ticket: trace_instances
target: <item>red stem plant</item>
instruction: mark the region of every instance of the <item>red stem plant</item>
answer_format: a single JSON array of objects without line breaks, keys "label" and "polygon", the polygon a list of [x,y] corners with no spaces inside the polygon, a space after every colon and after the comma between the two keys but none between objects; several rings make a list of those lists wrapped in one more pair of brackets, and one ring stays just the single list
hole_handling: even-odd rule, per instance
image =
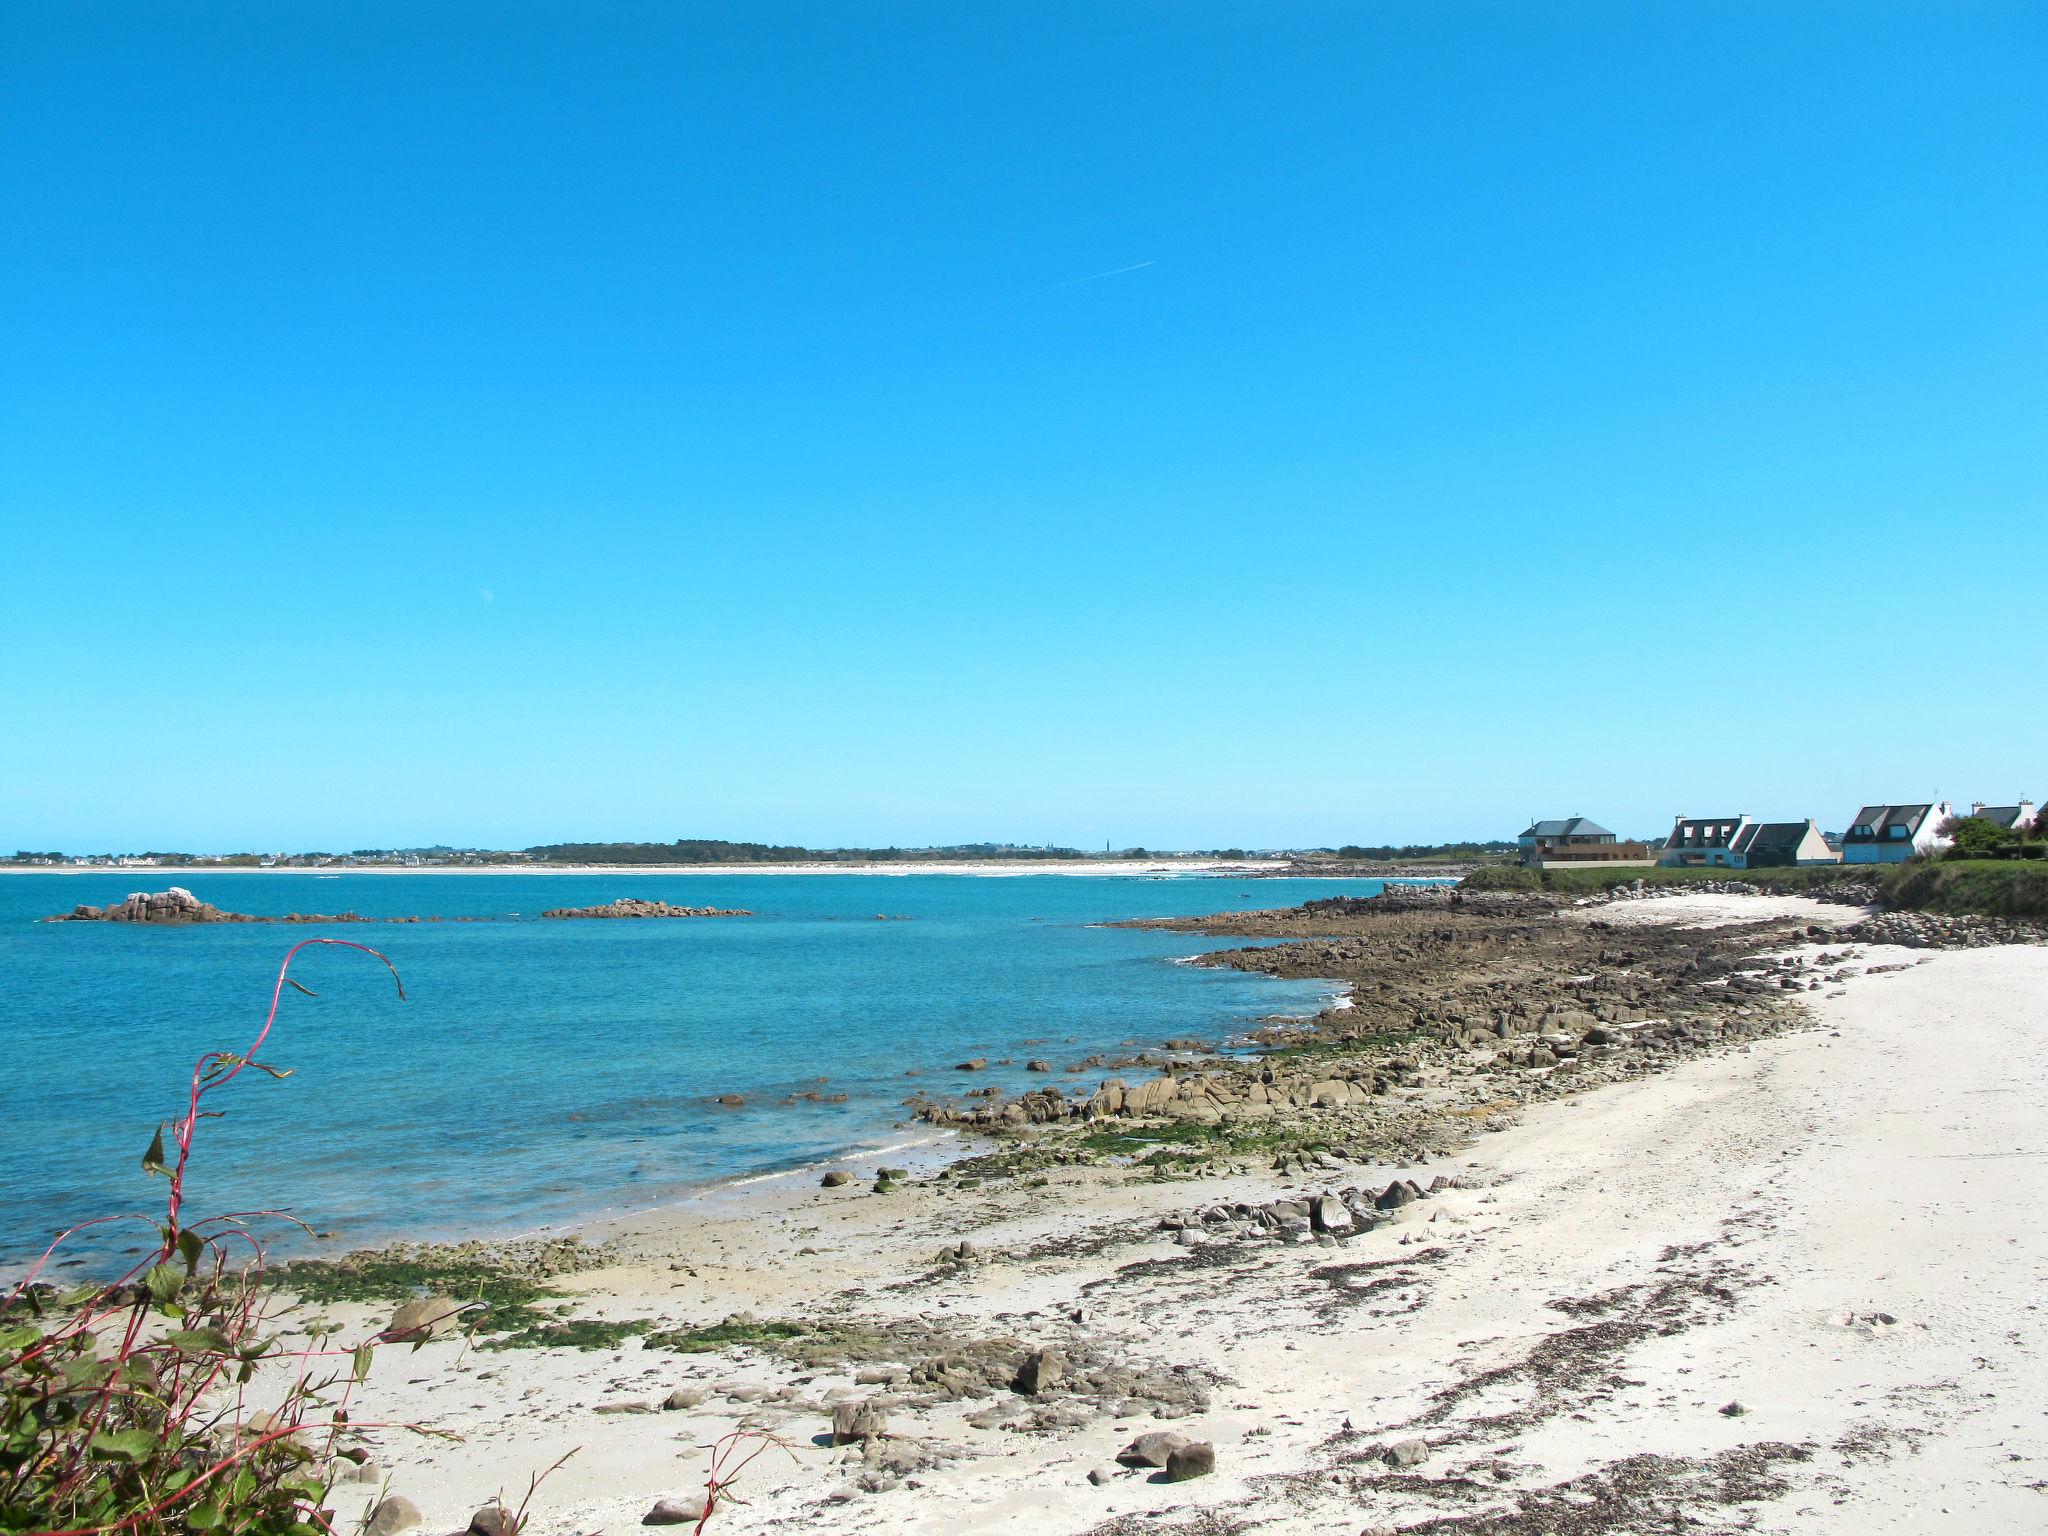
[{"label": "red stem plant", "polygon": [[[247,1069],[282,1078],[287,1072],[258,1059],[288,986],[313,995],[288,975],[295,956],[314,944],[356,950],[383,962],[405,994],[389,958],[365,944],[315,937],[295,944],[282,960],[263,1027],[244,1053],[208,1052],[194,1064],[184,1117],[158,1128],[142,1161],[145,1172],[169,1180],[162,1220],[138,1212],[97,1218],[62,1232],[0,1304],[0,1532],[63,1536],[190,1531],[232,1536],[313,1536],[331,1529],[327,1464],[343,1431],[382,1427],[349,1422],[348,1396],[367,1373],[376,1338],[351,1349],[282,1347],[277,1334],[266,1335],[265,1245],[249,1223],[280,1212],[231,1212],[188,1222],[184,1216],[185,1179],[199,1122],[217,1116],[203,1102]],[[126,1221],[155,1222],[160,1240],[154,1251],[112,1282],[60,1294],[38,1278],[66,1242],[85,1229]],[[261,1367],[285,1378],[281,1402],[268,1413],[250,1413],[245,1389]],[[166,1161],[165,1130],[176,1155]]]}]

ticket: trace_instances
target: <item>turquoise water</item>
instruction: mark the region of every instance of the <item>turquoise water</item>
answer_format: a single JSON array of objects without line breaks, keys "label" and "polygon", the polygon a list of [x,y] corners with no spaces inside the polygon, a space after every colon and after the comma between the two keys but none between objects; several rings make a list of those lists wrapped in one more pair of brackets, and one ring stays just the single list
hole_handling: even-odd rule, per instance
[{"label": "turquoise water", "polygon": [[[38,1249],[57,1228],[115,1209],[157,1209],[163,1186],[138,1171],[153,1126],[179,1113],[192,1062],[204,1049],[243,1049],[260,1026],[279,959],[296,939],[324,932],[384,949],[405,977],[407,1002],[369,958],[333,948],[303,952],[292,973],[320,996],[288,995],[264,1058],[294,1072],[282,1082],[247,1073],[207,1102],[228,1115],[202,1124],[191,1183],[191,1211],[283,1207],[347,1245],[403,1236],[506,1234],[670,1201],[709,1184],[927,1135],[900,1105],[920,1085],[938,1094],[992,1081],[1006,1090],[1097,1079],[1025,1074],[1024,1060],[1041,1055],[1062,1068],[1092,1053],[1189,1034],[1215,1038],[1266,1014],[1313,1012],[1321,987],[1170,963],[1209,946],[1198,936],[1089,927],[1115,917],[1191,914],[1377,891],[1380,882],[1023,876],[173,875],[133,871],[104,875],[0,877],[0,1033],[10,1064],[0,1083],[0,1263]],[[497,917],[490,922],[326,927],[42,924],[36,918],[176,882],[229,911]],[[746,920],[534,921],[544,907],[590,904],[626,895],[754,911]],[[966,1080],[949,1065],[972,1055],[1016,1062]],[[786,1094],[847,1094],[844,1104],[778,1105]],[[706,1104],[725,1092],[747,1096],[741,1110]]]}]

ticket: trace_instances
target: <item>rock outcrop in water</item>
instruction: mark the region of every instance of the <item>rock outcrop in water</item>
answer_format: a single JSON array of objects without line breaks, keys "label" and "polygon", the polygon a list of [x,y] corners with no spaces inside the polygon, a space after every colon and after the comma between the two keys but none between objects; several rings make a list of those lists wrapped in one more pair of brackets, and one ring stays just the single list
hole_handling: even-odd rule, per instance
[{"label": "rock outcrop in water", "polygon": [[754,914],[747,910],[676,906],[662,901],[653,901],[623,896],[609,903],[580,908],[561,908],[546,910],[540,915],[552,919],[680,918],[749,916]]},{"label": "rock outcrop in water", "polygon": [[101,907],[80,903],[70,913],[53,915],[46,922],[106,922],[178,925],[224,923],[336,923],[373,921],[353,912],[331,915],[292,913],[279,916],[260,916],[226,911],[199,900],[186,888],[173,886],[156,893],[131,893],[122,903]]}]

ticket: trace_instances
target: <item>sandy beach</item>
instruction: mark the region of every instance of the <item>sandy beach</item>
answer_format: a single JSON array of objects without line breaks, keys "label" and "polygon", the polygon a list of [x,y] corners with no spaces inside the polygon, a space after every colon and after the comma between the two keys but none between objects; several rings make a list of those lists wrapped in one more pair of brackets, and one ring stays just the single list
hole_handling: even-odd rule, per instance
[{"label": "sandy beach", "polygon": [[[1541,1101],[1450,1156],[1418,1165],[1245,1171],[1190,1181],[1087,1166],[975,1189],[918,1180],[876,1195],[869,1166],[845,1189],[782,1180],[588,1234],[612,1261],[563,1282],[576,1316],[702,1327],[730,1318],[882,1321],[973,1368],[977,1349],[1060,1352],[1038,1391],[935,1392],[943,1374],[904,1358],[825,1366],[750,1347],[681,1355],[630,1338],[618,1349],[491,1350],[452,1339],[380,1351],[355,1417],[434,1425],[459,1442],[366,1431],[363,1449],[437,1530],[461,1530],[494,1494],[517,1503],[532,1474],[575,1452],[534,1496],[536,1532],[637,1526],[658,1498],[702,1498],[710,1444],[739,1427],[775,1435],[706,1529],[930,1532],[1341,1531],[2021,1531],[2048,1519],[2048,1425],[2038,1308],[2048,1232],[2033,1216],[2048,1191],[2037,1104],[2048,1085],[2048,947],[1921,950],[1859,944],[1795,1028],[1648,1076]],[[1441,1187],[1342,1241],[1176,1240],[1160,1220],[1188,1209],[1396,1179]],[[1157,1429],[1212,1443],[1215,1474],[1182,1483],[1113,1460],[1136,1435]],[[1627,906],[1627,923],[1751,922],[1761,897],[1691,897]],[[888,1415],[886,1437],[832,1447],[833,1405],[874,1399]],[[1831,930],[1861,914],[1802,900],[1778,914]],[[381,1325],[374,1307],[323,1308],[344,1336]],[[1089,1371],[1131,1395],[1077,1390]],[[343,1484],[365,1506],[379,1484]],[[1787,956],[1811,962],[1827,935]]]}]

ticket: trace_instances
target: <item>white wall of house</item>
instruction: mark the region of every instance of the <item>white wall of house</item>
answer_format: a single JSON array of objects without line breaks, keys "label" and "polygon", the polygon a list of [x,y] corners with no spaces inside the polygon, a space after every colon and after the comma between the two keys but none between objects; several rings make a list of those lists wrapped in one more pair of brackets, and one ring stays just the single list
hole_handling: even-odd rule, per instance
[{"label": "white wall of house", "polygon": [[1876,844],[1845,844],[1843,860],[1844,864],[1882,864],[1903,863],[1918,853],[1929,853],[1952,846],[1952,839],[1940,833],[1939,828],[1954,812],[1948,802],[1939,802],[1931,808],[1913,837],[1889,837]]}]

